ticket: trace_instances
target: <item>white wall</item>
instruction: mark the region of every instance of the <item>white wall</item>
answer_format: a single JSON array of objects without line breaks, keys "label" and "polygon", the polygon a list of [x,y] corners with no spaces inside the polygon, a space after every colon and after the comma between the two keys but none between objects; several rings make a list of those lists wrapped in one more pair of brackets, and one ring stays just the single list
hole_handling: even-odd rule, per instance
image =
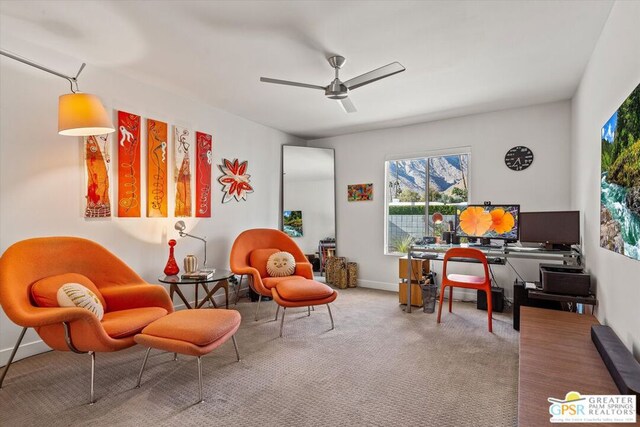
[{"label": "white wall", "polygon": [[[487,199],[495,203],[520,203],[522,211],[549,210],[567,210],[570,206],[570,103],[560,102],[495,112],[415,125],[360,133],[310,141],[309,146],[334,148],[336,152],[337,244],[339,254],[359,263],[359,286],[397,291],[397,257],[383,254],[384,238],[384,158],[390,155],[411,154],[462,146],[470,146],[472,150],[470,164],[470,202],[481,203]],[[525,145],[533,150],[535,158],[532,166],[521,172],[513,172],[504,165],[504,156],[508,149],[517,145]],[[374,201],[365,203],[347,202],[347,184],[372,182],[374,186]],[[508,266],[495,266],[494,270],[500,283],[510,296],[515,276]],[[512,261],[520,273],[529,281],[538,277],[537,261]]]},{"label": "white wall", "polygon": [[[167,239],[177,238],[176,255],[179,265],[186,254],[193,253],[202,261],[202,242],[188,238],[181,239],[173,229],[176,218],[116,218],[87,220],[83,218],[85,184],[82,143],[78,138],[57,136],[57,97],[68,90],[68,84],[61,79],[3,57],[0,61],[0,91],[1,95],[0,135],[0,252],[15,242],[35,236],[69,235],[85,237],[99,242],[124,260],[148,281],[154,282],[162,272],[168,256]],[[235,236],[245,229],[256,227],[278,227],[281,144],[305,144],[283,133],[149,85],[89,65],[82,75],[80,88],[100,96],[107,108],[122,109],[140,115],[190,127],[213,135],[214,151],[212,219],[185,219],[189,231],[196,235],[207,236],[209,263],[220,268],[228,268],[229,251]],[[215,181],[220,174],[217,165],[223,157],[250,161],[248,170],[254,190],[246,202],[221,204],[221,186]],[[0,317],[0,366],[5,364],[20,330],[1,312]],[[29,331],[18,358],[46,349],[33,331]],[[113,191],[117,188],[117,173],[114,169],[111,184]],[[117,144],[112,143],[113,155]]]},{"label": "white wall", "polygon": [[313,254],[318,251],[319,240],[329,237],[335,237],[335,217],[333,212],[334,190],[334,179],[313,180],[305,181],[306,180],[288,179],[285,174],[283,191],[284,203],[284,210],[302,210],[303,226],[303,237],[293,238],[305,254]]},{"label": "white wall", "polygon": [[640,360],[640,262],[599,247],[600,184],[600,129],[622,102],[640,82],[640,3],[617,1],[614,6],[591,58],[572,103],[572,154],[572,197],[573,207],[582,211],[584,215],[583,234],[586,264],[597,287],[598,299],[597,316],[601,322],[610,325],[629,348],[633,350],[636,358]]}]

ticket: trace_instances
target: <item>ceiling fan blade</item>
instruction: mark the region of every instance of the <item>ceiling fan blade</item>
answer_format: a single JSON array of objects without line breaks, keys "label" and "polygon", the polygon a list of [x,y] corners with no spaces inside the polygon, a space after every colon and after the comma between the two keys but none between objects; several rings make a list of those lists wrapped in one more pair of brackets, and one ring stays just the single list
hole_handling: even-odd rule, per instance
[{"label": "ceiling fan blade", "polygon": [[352,113],[357,112],[357,110],[355,106],[348,97],[338,100],[338,101],[341,106],[346,113]]},{"label": "ceiling fan blade", "polygon": [[283,80],[273,79],[271,78],[261,77],[260,80],[262,82],[272,83],[284,85],[294,86],[308,88],[323,90],[324,92],[325,88],[326,87],[321,86],[308,84],[289,81]]},{"label": "ceiling fan blade", "polygon": [[344,82],[345,86],[350,90],[358,88],[365,85],[401,72],[406,68],[396,61],[392,63],[351,79]]}]

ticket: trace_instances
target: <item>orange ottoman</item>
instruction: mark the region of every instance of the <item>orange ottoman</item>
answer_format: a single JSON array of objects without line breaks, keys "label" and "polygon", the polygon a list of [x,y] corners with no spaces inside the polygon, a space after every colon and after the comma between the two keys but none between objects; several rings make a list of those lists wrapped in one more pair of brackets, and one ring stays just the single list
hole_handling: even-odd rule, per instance
[{"label": "orange ottoman", "polygon": [[136,388],[140,387],[143,372],[151,349],[153,348],[197,357],[199,382],[199,403],[203,402],[202,393],[202,372],[201,357],[207,354],[224,343],[230,338],[232,338],[238,362],[240,359],[234,334],[238,329],[241,322],[241,315],[237,310],[214,309],[191,309],[172,313],[153,322],[144,328],[140,334],[135,335],[134,339],[137,343],[148,347],[139,375]]},{"label": "orange ottoman", "polygon": [[272,295],[278,306],[278,310],[275,315],[277,319],[280,306],[283,306],[283,314],[280,327],[280,337],[282,337],[284,319],[287,307],[292,307],[309,307],[326,303],[331,321],[331,330],[334,330],[334,322],[329,304],[337,298],[338,292],[325,284],[313,280],[300,278],[295,278],[280,282],[275,287],[271,289]]}]

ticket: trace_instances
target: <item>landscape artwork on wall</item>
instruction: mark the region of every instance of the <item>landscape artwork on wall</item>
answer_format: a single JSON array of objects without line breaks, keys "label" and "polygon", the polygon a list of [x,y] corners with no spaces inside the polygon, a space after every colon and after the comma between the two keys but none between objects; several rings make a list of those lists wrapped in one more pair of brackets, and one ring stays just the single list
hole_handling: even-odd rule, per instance
[{"label": "landscape artwork on wall", "polygon": [[226,203],[234,199],[237,201],[246,200],[248,194],[253,192],[253,188],[250,182],[250,175],[246,173],[248,166],[248,161],[240,162],[236,158],[232,161],[222,158],[222,164],[218,165],[218,167],[223,174],[218,178],[218,182],[222,185],[223,198],[222,202]]},{"label": "landscape artwork on wall", "polygon": [[118,217],[140,217],[141,175],[140,146],[140,128],[141,116],[122,111],[118,111]]},{"label": "landscape artwork on wall", "polygon": [[600,190],[600,246],[640,261],[640,85],[638,85],[601,129],[601,167]]},{"label": "landscape artwork on wall", "polygon": [[174,216],[179,217],[187,217],[191,216],[191,166],[192,138],[190,130],[179,126],[174,126],[174,156],[175,204]]},{"label": "landscape artwork on wall", "polygon": [[86,206],[84,214],[85,218],[107,217],[111,217],[110,188],[110,143],[109,145],[110,134],[91,136],[84,137],[85,155],[85,170],[87,182],[86,197]]},{"label": "landscape artwork on wall", "polygon": [[356,184],[348,185],[348,201],[369,201],[373,200],[373,186],[372,182],[367,184]]},{"label": "landscape artwork on wall", "polygon": [[283,211],[283,230],[288,236],[293,237],[303,237],[303,232],[302,211]]},{"label": "landscape artwork on wall", "polygon": [[168,196],[167,185],[167,123],[151,119],[147,119],[147,139],[148,143],[147,172],[147,217],[167,217],[167,200]]},{"label": "landscape artwork on wall", "polygon": [[211,175],[212,153],[212,135],[200,132],[196,132],[196,217],[211,217]]}]

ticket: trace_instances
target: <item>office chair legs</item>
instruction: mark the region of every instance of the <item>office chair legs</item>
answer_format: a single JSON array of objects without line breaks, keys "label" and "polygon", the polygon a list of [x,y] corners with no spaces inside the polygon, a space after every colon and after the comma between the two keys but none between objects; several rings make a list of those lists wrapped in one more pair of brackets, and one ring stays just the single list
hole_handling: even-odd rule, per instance
[{"label": "office chair legs", "polygon": [[334,328],[334,322],[330,306],[328,303],[327,306],[331,322],[331,330],[335,329]]},{"label": "office chair legs", "polygon": [[11,353],[7,363],[3,370],[1,375],[0,376],[0,389],[2,389],[2,385],[6,375],[9,369],[20,345],[28,328],[24,327],[20,334],[18,339]]},{"label": "office chair legs", "polygon": [[281,305],[277,305],[277,309],[275,317],[275,321],[279,320],[278,319],[279,312],[280,306]]}]

